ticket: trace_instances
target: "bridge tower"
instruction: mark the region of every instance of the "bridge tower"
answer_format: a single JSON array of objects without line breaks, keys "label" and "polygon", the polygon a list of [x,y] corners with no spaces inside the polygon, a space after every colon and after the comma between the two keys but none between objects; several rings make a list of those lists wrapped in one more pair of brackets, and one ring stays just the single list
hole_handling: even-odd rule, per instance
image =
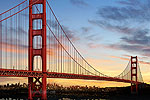
[{"label": "bridge tower", "polygon": [[[138,84],[137,80],[138,82],[137,77],[137,65],[138,59],[137,61],[137,56],[133,57],[131,55],[131,93],[138,93]],[[133,83],[134,80],[136,83]]]},{"label": "bridge tower", "polygon": [[[33,97],[39,97],[43,100],[45,100],[47,99],[46,84],[47,84],[46,81],[47,76],[46,73],[46,0],[29,0],[29,5],[32,5],[29,8],[29,52],[28,50],[29,54],[29,62],[28,60],[29,66],[29,71],[33,71],[34,64],[33,66],[33,64],[35,55],[36,56],[40,56],[42,61],[42,70],[43,76],[41,77],[29,77],[28,80],[28,98],[29,100],[33,100]],[[42,39],[42,44],[41,42],[42,47],[40,49],[34,48],[33,40],[36,36],[40,36]],[[42,5],[42,12],[35,14],[33,12],[33,6],[38,4]],[[34,24],[33,24],[35,20],[40,20],[42,21],[42,25],[41,29],[34,29]]]}]

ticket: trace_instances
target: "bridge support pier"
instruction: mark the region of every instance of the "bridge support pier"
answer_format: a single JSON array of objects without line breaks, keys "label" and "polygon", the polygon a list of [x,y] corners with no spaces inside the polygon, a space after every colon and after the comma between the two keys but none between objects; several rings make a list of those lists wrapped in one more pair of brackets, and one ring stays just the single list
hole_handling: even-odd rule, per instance
[{"label": "bridge support pier", "polygon": [[42,83],[42,100],[47,100],[47,89],[46,91],[47,87],[46,89],[47,85],[46,87],[47,82],[46,84],[47,75],[45,74],[43,74]]},{"label": "bridge support pier", "polygon": [[32,86],[33,78],[32,77],[28,77],[28,98],[29,100],[33,100],[32,95]]},{"label": "bridge support pier", "polygon": [[138,60],[137,59],[137,55],[136,57],[132,57],[131,55],[131,93],[138,93],[138,84],[137,80],[138,82],[137,77],[137,64]]}]

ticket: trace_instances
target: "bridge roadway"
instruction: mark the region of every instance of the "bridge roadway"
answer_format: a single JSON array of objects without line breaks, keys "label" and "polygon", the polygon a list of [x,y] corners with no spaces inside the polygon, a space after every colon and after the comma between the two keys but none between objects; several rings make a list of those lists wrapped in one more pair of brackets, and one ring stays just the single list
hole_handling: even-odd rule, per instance
[{"label": "bridge roadway", "polygon": [[[65,73],[49,72],[44,72],[47,74],[47,78],[58,78],[73,79],[79,79],[94,80],[99,80],[112,81],[117,82],[132,83],[136,83],[136,81],[127,80],[114,77],[100,76],[89,75],[75,74]],[[43,73],[40,71],[32,71],[22,70],[6,69],[0,69],[0,77],[43,77]],[[141,84],[141,82],[138,82],[138,84]]]}]

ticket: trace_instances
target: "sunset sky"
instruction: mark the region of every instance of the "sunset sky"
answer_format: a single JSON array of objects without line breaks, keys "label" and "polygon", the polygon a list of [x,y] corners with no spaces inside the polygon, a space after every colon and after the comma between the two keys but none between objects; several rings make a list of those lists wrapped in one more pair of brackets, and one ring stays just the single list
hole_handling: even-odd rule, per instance
[{"label": "sunset sky", "polygon": [[[138,56],[138,60],[140,61],[140,67],[142,72],[143,78],[145,83],[150,83],[150,78],[149,80],[150,74],[150,0],[48,0],[59,20],[62,25],[65,26],[67,32],[73,36],[72,39],[76,47],[92,66],[98,70],[103,73],[110,76],[115,76],[119,74],[124,70],[128,63],[131,56]],[[74,80],[54,79],[49,79],[48,82],[51,83],[57,83],[63,85],[94,85],[103,87],[108,86],[124,86],[129,84],[101,81]],[[0,12],[6,11],[8,9],[23,1],[24,0],[3,0],[0,4]],[[12,83],[17,82],[27,82],[27,78],[0,78],[1,85],[8,82]]]}]

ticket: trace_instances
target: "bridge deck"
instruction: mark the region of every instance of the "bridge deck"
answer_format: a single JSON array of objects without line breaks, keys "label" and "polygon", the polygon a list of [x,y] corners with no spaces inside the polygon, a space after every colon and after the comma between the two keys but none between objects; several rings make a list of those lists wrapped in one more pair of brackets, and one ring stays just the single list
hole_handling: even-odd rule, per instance
[{"label": "bridge deck", "polygon": [[[62,73],[50,72],[46,72],[47,76],[47,78],[58,78],[73,79],[79,79],[94,80],[98,80],[113,81],[117,82],[132,83],[137,83],[134,81],[128,80],[116,78],[114,77],[108,77],[100,76],[86,75],[76,74]],[[0,77],[43,77],[43,73],[40,71],[33,71],[21,70],[5,69],[0,69]],[[138,82],[139,85],[141,82]]]}]

